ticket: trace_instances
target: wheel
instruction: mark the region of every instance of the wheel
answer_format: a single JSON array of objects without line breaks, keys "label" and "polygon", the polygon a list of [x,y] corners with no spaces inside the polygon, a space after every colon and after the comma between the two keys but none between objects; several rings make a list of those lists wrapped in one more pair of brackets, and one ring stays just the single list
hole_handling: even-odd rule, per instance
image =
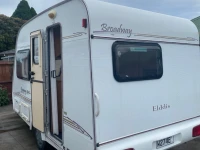
[{"label": "wheel", "polygon": [[47,147],[47,143],[46,142],[42,140],[41,133],[39,130],[35,129],[34,132],[35,132],[35,136],[37,144],[39,150],[45,150]]}]

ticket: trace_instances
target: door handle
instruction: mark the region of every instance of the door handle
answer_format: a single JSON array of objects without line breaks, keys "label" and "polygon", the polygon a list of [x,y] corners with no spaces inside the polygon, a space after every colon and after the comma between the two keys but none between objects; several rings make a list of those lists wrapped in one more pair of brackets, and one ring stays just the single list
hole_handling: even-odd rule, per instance
[{"label": "door handle", "polygon": [[31,71],[30,70],[29,75],[35,75],[35,72]]},{"label": "door handle", "polygon": [[33,77],[35,74],[35,72],[31,71],[29,73],[30,79],[30,83],[34,83],[33,82],[34,77]]},{"label": "door handle", "polygon": [[56,78],[61,76],[61,69],[60,67],[60,71],[58,75],[56,75],[56,70],[52,70],[51,72],[51,76],[52,78]]},{"label": "door handle", "polygon": [[96,103],[95,116],[98,117],[100,113],[100,106],[99,101],[99,97],[97,93],[95,93],[94,95],[95,103],[96,101],[95,105]]}]

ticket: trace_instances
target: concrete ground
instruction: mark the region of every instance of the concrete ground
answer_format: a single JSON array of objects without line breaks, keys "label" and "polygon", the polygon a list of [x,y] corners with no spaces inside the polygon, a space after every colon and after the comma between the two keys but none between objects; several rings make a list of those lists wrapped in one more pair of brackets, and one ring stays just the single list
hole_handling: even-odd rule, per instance
[{"label": "concrete ground", "polygon": [[[0,107],[0,150],[38,150],[36,144],[36,140],[35,140],[33,132],[29,130],[28,126],[24,123],[24,122],[12,109],[12,105],[11,105],[4,107]],[[183,144],[180,146],[170,149],[171,150],[200,150],[200,139],[197,139],[190,142]]]},{"label": "concrete ground", "polygon": [[0,150],[38,150],[36,144],[36,142],[33,133],[29,130],[27,125],[25,123],[12,109],[12,105],[11,105],[4,107],[0,107]]}]

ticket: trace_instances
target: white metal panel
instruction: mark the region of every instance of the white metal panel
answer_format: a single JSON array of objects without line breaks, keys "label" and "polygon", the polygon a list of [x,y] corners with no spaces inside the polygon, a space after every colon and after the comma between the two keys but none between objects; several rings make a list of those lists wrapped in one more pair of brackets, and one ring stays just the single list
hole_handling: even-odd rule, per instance
[{"label": "white metal panel", "polygon": [[14,109],[16,113],[20,113],[20,106],[19,102],[15,97],[13,100],[13,109]]},{"label": "white metal panel", "polygon": [[[14,64],[13,75],[13,79],[12,92],[13,104],[13,108],[15,112],[17,112],[22,118],[21,113],[21,104],[22,102],[27,105],[30,106],[31,106],[31,91],[30,82],[28,81],[17,78],[16,73],[16,63]],[[29,109],[29,113],[30,115],[28,120],[26,121],[25,119],[25,121],[29,126],[31,130],[32,128],[32,116],[31,109]]]},{"label": "white metal panel", "polygon": [[[86,9],[82,1],[76,0],[72,0],[74,1],[67,2],[52,8],[57,14],[55,19],[51,20],[48,16],[48,11],[43,13],[33,20],[32,20],[27,24],[20,30],[17,42],[17,51],[22,48],[26,47],[30,47],[29,39],[30,33],[39,29],[43,29],[45,32],[47,27],[56,23],[60,23],[62,30],[62,35],[63,41],[62,45],[63,53],[63,74],[64,78],[63,85],[63,94],[64,112],[63,116],[65,116],[63,119],[67,117],[71,119],[79,125],[78,130],[73,128],[68,124],[64,124],[64,131],[63,129],[64,138],[63,140],[65,148],[73,149],[78,150],[82,149],[93,150],[94,148],[94,134],[93,121],[92,104],[91,81],[91,76],[90,68],[88,32],[89,28],[82,27],[82,19],[86,19],[88,18]],[[15,81],[19,83],[15,88],[16,91],[19,84],[20,86],[21,81],[15,77]],[[29,81],[24,81],[26,85],[30,85]],[[75,44],[67,43],[71,41],[77,41],[73,43]]]},{"label": "white metal panel", "polygon": [[[149,118],[157,119],[161,114],[157,114],[153,117],[150,112],[145,118],[152,123],[139,125],[136,122],[136,128],[133,127],[133,121],[129,121],[132,116],[139,116],[134,119],[144,123],[144,111],[150,105],[155,103],[151,102],[160,98],[162,102],[168,101],[172,101],[171,97],[167,94],[167,88],[173,85],[175,89],[181,87],[182,82],[174,72],[176,79],[178,79],[178,85],[171,82],[163,81],[166,83],[161,86],[162,79],[156,82],[154,81],[138,82],[134,85],[127,83],[123,86],[119,86],[114,79],[112,75],[111,45],[110,41],[102,41],[97,43],[93,43],[93,70],[95,82],[95,92],[99,95],[100,113],[97,119],[97,130],[98,142],[111,139],[119,136],[136,132],[145,128],[147,124],[150,129],[154,124],[156,122]],[[91,0],[85,0],[90,16],[90,22],[92,34],[100,36],[116,37],[120,38],[161,41],[184,43],[198,44],[199,42],[198,32],[194,24],[193,24],[188,20],[135,9]],[[29,37],[31,32],[40,29],[44,29],[48,26],[59,22],[62,26],[63,44],[75,40],[80,40],[88,37],[88,29],[84,29],[81,24],[83,18],[87,18],[84,5],[77,0],[74,0],[70,2],[67,1],[60,5],[53,8],[57,13],[55,20],[51,20],[48,16],[48,11],[46,11],[23,27],[19,34],[17,44],[17,50],[22,49],[29,48],[30,44]],[[68,111],[73,120],[76,121],[91,135],[93,134],[92,130],[93,130],[92,124],[85,121],[85,118],[92,118],[92,114],[86,115],[91,109],[88,99],[92,100],[88,93],[79,93],[78,86],[71,84],[68,88],[69,90],[76,89],[76,91],[72,93],[77,95],[73,97],[74,103],[64,90],[64,98],[66,108],[64,111],[68,116]],[[65,67],[74,66],[71,71],[78,73],[73,76],[66,68],[64,74],[74,80],[78,78],[74,78],[83,74],[86,77],[83,70],[86,68],[82,67],[79,71],[75,70],[75,64],[82,65],[83,61],[77,62],[74,60],[76,51],[71,55],[70,55],[73,45],[72,43],[68,43],[63,49],[63,54],[67,58],[65,62]],[[63,144],[67,147],[66,143],[70,144],[72,148],[84,149],[84,147],[78,147],[74,144],[78,139],[82,145],[87,144],[79,140],[87,139],[84,135],[80,136],[80,134],[72,129],[65,125],[66,130],[65,134],[72,132],[73,136],[68,137]],[[14,73],[13,92],[20,92],[20,87],[29,91],[30,91],[30,82],[21,80],[16,77],[16,64],[15,66]],[[118,28],[122,27],[131,31],[130,38],[128,33],[122,34],[119,32],[105,32],[102,28],[102,24],[106,23],[108,27]],[[196,77],[200,74],[197,72],[192,81],[197,84],[192,84],[188,81],[184,82],[184,86],[189,82],[189,88],[193,88],[198,87],[193,92],[189,91],[189,95],[185,96],[190,98],[191,94],[195,94],[196,98],[192,99],[195,103],[198,97],[197,91],[199,89]],[[148,95],[141,94],[138,91],[146,90],[142,87],[150,88],[150,92],[157,92],[153,87],[158,85],[159,83],[158,89],[163,89],[161,93],[152,95],[147,101],[146,99]],[[176,105],[170,113],[164,115],[169,117],[180,107],[181,111],[187,106],[191,105],[186,98],[183,98],[184,106]],[[141,105],[135,104],[134,101],[129,100],[133,97],[126,96],[127,88],[130,93],[136,93],[133,98],[136,99],[139,97],[141,103],[145,102],[141,110],[139,109]],[[169,56],[176,49],[183,49],[183,58],[178,60],[182,62],[185,57],[187,46],[175,47],[171,49],[170,54],[166,51],[166,56]],[[180,69],[184,67],[179,63],[175,65],[177,62],[173,59],[174,64],[169,63],[167,68],[173,67],[178,70],[178,73],[182,75]],[[179,113],[177,118],[165,119],[158,123],[162,124],[182,118],[185,113],[181,112]],[[199,105],[196,105],[193,112],[189,110],[189,113],[184,117],[192,116],[196,113]],[[188,53],[188,56],[195,56],[194,60],[198,63],[197,56],[197,51],[196,48],[192,53]],[[186,92],[175,90],[182,94],[179,98],[171,88],[170,92],[177,96],[179,101]],[[88,100],[88,104],[77,100],[82,99],[81,96]],[[181,77],[188,80],[187,74],[185,74]],[[121,97],[128,98],[124,101],[119,100]],[[194,67],[189,67],[190,71],[195,71]],[[83,49],[82,45],[76,45],[81,50]],[[31,99],[31,91],[30,95],[25,95]],[[132,111],[133,106],[135,109],[133,115]],[[67,105],[67,103],[73,103],[74,105]],[[72,14],[76,14],[75,17],[72,18]],[[72,82],[70,79],[66,85]],[[75,108],[78,108],[78,111],[74,112]],[[162,46],[167,48],[167,44]],[[89,61],[86,56],[85,61]],[[80,83],[85,83],[81,79]],[[84,109],[88,105],[88,110]],[[165,65],[164,63],[164,74],[165,72]],[[120,11],[120,13],[116,13],[116,11]],[[191,64],[195,64],[193,60]],[[88,77],[86,81],[90,81]],[[135,91],[131,91],[133,87]],[[129,109],[124,112],[124,109]],[[122,124],[121,120],[125,121]],[[129,117],[124,117],[126,115]]]},{"label": "white metal panel", "polygon": [[137,135],[128,137],[123,139],[104,144],[97,148],[97,150],[121,150],[129,148],[133,148],[137,150],[157,150],[155,146],[155,142],[162,139],[172,136],[174,136],[174,143],[172,144],[159,149],[159,150],[163,150],[170,149],[178,145],[183,144],[191,140],[191,139],[195,139],[192,136],[192,130],[195,126],[199,125],[200,119],[200,118],[197,118],[183,122],[178,123],[170,126],[166,126],[166,127],[155,130]]},{"label": "white metal panel", "polygon": [[[161,41],[173,42],[184,43],[199,44],[199,37],[198,31],[195,25],[190,20],[182,18],[161,14],[129,7],[113,4],[97,0],[83,0],[87,7],[89,13],[91,33],[95,35],[114,37],[133,39]],[[81,34],[83,30],[76,30],[77,26],[75,25],[81,25],[81,21],[76,20],[75,22],[71,21],[66,21],[67,18],[70,19],[72,14],[68,13],[63,13],[67,10],[62,8],[64,8],[67,6],[72,6],[74,2],[65,1],[52,8],[58,13],[54,21],[48,17],[48,10],[41,13],[36,19],[32,20],[27,24],[23,28],[20,32],[18,41],[20,41],[17,45],[18,47],[22,47],[27,44],[27,39],[24,33],[28,33],[30,28],[37,30],[38,26],[41,27],[45,27],[50,24],[58,22],[63,23],[63,27],[67,22],[69,28],[65,28],[64,33],[67,32],[72,34],[64,34],[64,39],[72,40],[71,36],[77,36]],[[132,34],[122,32],[121,29],[127,29]],[[107,31],[103,29],[103,24],[106,24]],[[86,9],[84,5],[81,5],[82,9]],[[116,13],[119,9],[121,13]],[[79,1],[80,0],[75,0],[75,3]],[[43,22],[43,24],[37,23],[38,22]],[[68,12],[72,12],[70,9]],[[71,32],[75,30],[77,32]],[[73,13],[76,14],[76,12]],[[79,34],[76,33],[79,32]]]},{"label": "white metal panel", "polygon": [[[200,79],[199,81],[200,72],[199,68],[200,64],[200,55],[198,46],[193,46],[169,44],[159,44],[162,48],[163,62],[163,75],[161,79],[155,80],[137,81],[122,83],[116,81],[113,76],[112,51],[111,47],[114,41],[109,40],[93,40],[92,47],[92,58],[94,86],[94,92],[98,94],[99,97],[100,113],[98,117],[96,117],[96,123],[97,143],[99,143],[142,132],[178,122],[183,120],[195,117],[200,115]],[[165,104],[170,105],[169,109],[158,111],[153,111],[153,106],[159,106]]]},{"label": "white metal panel", "polygon": [[[186,43],[199,44],[199,36],[197,28],[194,23],[187,19],[166,15],[152,12],[133,8],[114,4],[104,2],[96,0],[97,1],[91,0],[84,0],[86,3],[88,8],[90,20],[91,28],[91,32],[93,35],[110,37],[114,37],[132,39],[148,40],[159,41],[175,42],[182,43]],[[121,13],[116,13],[118,11]]]},{"label": "white metal panel", "polygon": [[20,113],[22,117],[26,122],[30,122],[30,110],[31,112],[30,106],[23,102],[21,102]]},{"label": "white metal panel", "polygon": [[64,101],[64,130],[65,128],[64,137],[64,141],[69,149],[80,150],[78,149],[93,150],[94,148],[93,124],[92,101],[90,69],[89,47],[87,39],[80,40],[71,42],[66,42],[63,46],[63,68],[67,68],[63,70],[63,76],[65,77],[63,83],[63,89],[64,93],[63,97]]},{"label": "white metal panel", "polygon": [[30,99],[27,99],[18,93],[20,95],[14,94],[13,97],[14,95],[13,100],[13,108],[16,113],[18,113],[21,118],[27,123],[31,130],[32,128],[32,116],[31,103]]}]

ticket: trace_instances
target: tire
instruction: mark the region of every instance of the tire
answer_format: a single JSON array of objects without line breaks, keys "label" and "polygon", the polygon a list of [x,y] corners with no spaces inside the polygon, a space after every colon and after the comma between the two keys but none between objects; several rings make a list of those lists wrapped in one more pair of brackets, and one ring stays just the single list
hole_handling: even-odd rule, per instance
[{"label": "tire", "polygon": [[41,133],[39,130],[35,129],[34,131],[35,135],[36,143],[37,141],[37,146],[39,150],[46,150],[47,148],[47,143],[46,142],[42,140]]}]

